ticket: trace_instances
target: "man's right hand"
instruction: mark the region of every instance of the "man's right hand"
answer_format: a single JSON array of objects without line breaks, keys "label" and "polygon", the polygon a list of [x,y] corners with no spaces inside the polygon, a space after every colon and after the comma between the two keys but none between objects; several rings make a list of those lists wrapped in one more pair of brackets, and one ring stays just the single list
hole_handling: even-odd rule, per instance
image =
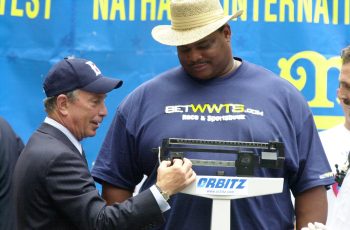
[{"label": "man's right hand", "polygon": [[169,161],[162,161],[159,166],[157,172],[157,180],[156,184],[161,190],[165,192],[170,196],[181,191],[190,184],[195,181],[196,173],[192,169],[192,164],[189,159],[183,158],[185,159],[174,159],[173,162]]}]

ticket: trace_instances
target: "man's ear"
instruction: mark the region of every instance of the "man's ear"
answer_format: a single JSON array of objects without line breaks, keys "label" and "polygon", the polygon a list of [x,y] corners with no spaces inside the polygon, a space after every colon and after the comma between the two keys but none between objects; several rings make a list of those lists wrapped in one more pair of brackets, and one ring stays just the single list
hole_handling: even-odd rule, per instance
[{"label": "man's ear", "polygon": [[223,27],[223,32],[226,40],[227,42],[231,42],[231,31],[230,26],[229,24],[225,24],[224,29]]},{"label": "man's ear", "polygon": [[342,106],[344,102],[345,97],[344,99],[344,95],[341,95],[340,90],[338,87],[336,91],[337,95],[337,100]]},{"label": "man's ear", "polygon": [[58,96],[57,97],[56,101],[57,111],[63,115],[67,115],[68,113],[69,100],[67,96],[65,94],[61,94]]},{"label": "man's ear", "polygon": [[339,101],[341,101],[340,92],[339,88],[336,89],[337,99]]}]

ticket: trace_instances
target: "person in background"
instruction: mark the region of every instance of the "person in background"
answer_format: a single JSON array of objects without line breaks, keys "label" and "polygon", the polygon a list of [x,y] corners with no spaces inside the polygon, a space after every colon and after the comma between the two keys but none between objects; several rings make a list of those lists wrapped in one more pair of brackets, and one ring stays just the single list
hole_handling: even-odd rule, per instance
[{"label": "person in background", "polygon": [[[314,123],[313,116],[303,95],[290,83],[264,68],[232,55],[230,20],[242,15],[241,10],[233,15],[225,15],[219,0],[172,0],[170,3],[171,25],[159,25],[152,30],[152,35],[155,40],[165,45],[176,46],[180,66],[167,71],[141,85],[125,98],[118,108],[92,171],[93,176],[97,182],[102,183],[103,196],[109,203],[122,201],[132,196],[133,190],[146,174],[147,178],[141,190],[145,190],[155,183],[158,158],[151,150],[161,145],[163,138],[183,138],[234,141],[244,141],[261,142],[278,141],[283,143],[285,148],[284,169],[255,168],[254,176],[263,177],[284,178],[283,193],[233,200],[231,204],[231,229],[239,230],[274,229],[294,229],[294,213],[296,217],[297,230],[314,221],[325,223],[327,212],[326,187],[333,183],[332,173],[323,149]],[[165,214],[166,222],[160,229],[210,229],[212,200],[180,193],[171,197],[170,201],[172,209]],[[217,172],[229,176],[236,176],[235,168],[193,166],[197,175],[217,175]],[[221,155],[215,158],[213,153],[202,153],[199,159],[214,160],[233,160],[231,154]],[[290,188],[296,198],[294,210],[290,194]],[[197,153],[189,153],[189,159]]]},{"label": "person in background", "polygon": [[12,177],[16,162],[21,152],[24,147],[24,145],[21,139],[14,131],[7,121],[4,118],[0,117],[0,208],[0,229],[12,230],[16,229],[15,207],[15,203],[13,195],[12,182]]},{"label": "person in background", "polygon": [[[344,178],[345,174],[343,168],[349,164],[348,157],[350,150],[350,94],[349,96],[350,88],[350,46],[343,49],[341,56],[342,62],[339,79],[339,87],[337,90],[337,97],[343,110],[344,114],[344,118],[345,122],[334,127],[320,132],[320,138],[333,172],[336,174],[340,181]],[[337,196],[340,187],[338,181],[333,184],[330,189],[327,193],[328,207],[328,216],[333,212],[333,204]]]},{"label": "person in background", "polygon": [[349,230],[350,210],[350,198],[349,200],[350,192],[350,172],[348,166],[347,172],[342,182],[341,189],[333,203],[333,207],[332,212],[330,212],[328,216],[326,225],[317,222],[313,223],[309,223],[307,227],[302,228],[301,230]]},{"label": "person in background", "polygon": [[319,223],[309,223],[309,227],[304,229],[317,230],[327,229],[330,230],[349,230],[350,210],[350,171],[349,173],[350,161],[350,46],[348,46],[341,51],[341,59],[342,63],[339,78],[339,87],[337,90],[337,96],[344,113],[345,123],[324,131],[320,132],[321,140],[326,152],[327,156],[336,175],[336,181],[332,186],[332,190],[327,193],[328,203],[329,208],[327,222],[326,226]]},{"label": "person in background", "polygon": [[[347,230],[349,229],[350,217],[350,198],[349,200],[350,192],[350,173],[347,169],[347,173],[342,183],[341,188],[335,201],[334,202],[332,212],[330,213],[329,214],[327,222],[327,229],[332,230]],[[347,77],[348,75],[348,79],[350,79],[350,72],[348,72]],[[350,98],[350,96],[348,93],[348,98]],[[348,71],[350,70],[348,67]]]},{"label": "person in background", "polygon": [[47,116],[42,124],[32,135],[17,162],[14,173],[14,192],[16,200],[17,220],[19,229],[51,229],[80,229],[84,230],[111,229],[139,229],[149,227],[163,222],[162,212],[170,208],[166,200],[167,196],[176,193],[194,181],[196,176],[191,167],[191,162],[187,159],[181,160],[176,158],[173,162],[163,161],[158,168],[157,178],[151,188],[122,203],[115,203],[108,206],[98,193],[88,168],[83,148],[80,141],[87,137],[95,136],[96,132],[107,113],[105,102],[106,94],[112,90],[121,86],[123,81],[104,77],[96,65],[91,61],[78,58],[66,58],[52,67],[45,79],[43,87],[47,97],[44,102]]}]

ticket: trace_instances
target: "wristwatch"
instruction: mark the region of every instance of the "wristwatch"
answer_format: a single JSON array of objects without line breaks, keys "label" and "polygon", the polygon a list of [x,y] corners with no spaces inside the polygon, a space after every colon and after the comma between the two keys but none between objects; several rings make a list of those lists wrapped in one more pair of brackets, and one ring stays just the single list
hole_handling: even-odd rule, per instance
[{"label": "wristwatch", "polygon": [[168,193],[164,191],[162,191],[160,187],[155,184],[155,186],[160,193],[163,197],[165,200],[166,201],[168,201],[170,197]]}]

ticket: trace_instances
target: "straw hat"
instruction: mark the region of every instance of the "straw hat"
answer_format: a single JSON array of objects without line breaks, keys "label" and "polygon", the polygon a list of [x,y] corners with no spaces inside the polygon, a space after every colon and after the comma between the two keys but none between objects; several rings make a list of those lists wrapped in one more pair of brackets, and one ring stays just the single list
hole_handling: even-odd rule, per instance
[{"label": "straw hat", "polygon": [[203,38],[217,30],[231,19],[239,17],[243,12],[242,10],[237,12],[233,15],[225,15],[219,0],[172,0],[170,4],[171,20],[172,25],[160,25],[153,28],[152,33],[152,37],[157,41],[163,44],[173,46],[179,46],[189,44],[197,41]]}]

